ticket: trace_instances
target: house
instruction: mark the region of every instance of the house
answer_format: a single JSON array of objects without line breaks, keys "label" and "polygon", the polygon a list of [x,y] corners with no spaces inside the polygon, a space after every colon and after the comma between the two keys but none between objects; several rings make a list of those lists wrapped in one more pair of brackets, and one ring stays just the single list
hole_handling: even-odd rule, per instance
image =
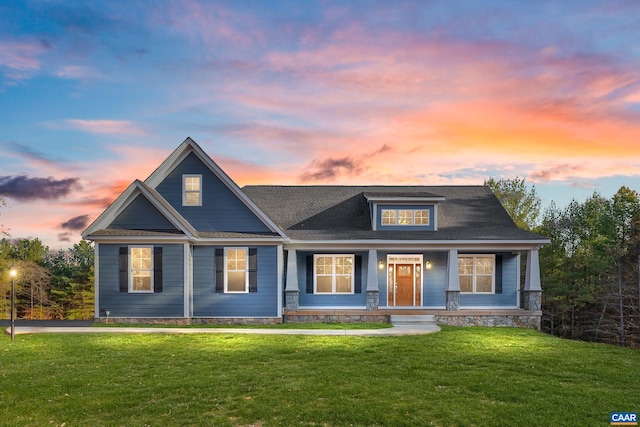
[{"label": "house", "polygon": [[[83,238],[95,241],[95,316],[97,321],[201,323],[278,323],[284,321],[385,321],[390,314],[432,314],[441,325],[515,325],[539,328],[541,315],[541,291],[537,250],[549,239],[517,228],[491,190],[482,186],[239,186],[189,137],[144,181],[135,180],[83,233]],[[526,255],[526,267],[521,281],[521,256]]]}]

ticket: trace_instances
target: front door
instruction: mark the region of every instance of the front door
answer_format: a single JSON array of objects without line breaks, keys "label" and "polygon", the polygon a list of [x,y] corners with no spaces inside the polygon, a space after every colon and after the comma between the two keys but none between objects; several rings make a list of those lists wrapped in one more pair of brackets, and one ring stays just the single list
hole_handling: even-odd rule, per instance
[{"label": "front door", "polygon": [[396,284],[395,293],[395,306],[414,306],[414,264],[396,264],[395,273],[395,280]]}]

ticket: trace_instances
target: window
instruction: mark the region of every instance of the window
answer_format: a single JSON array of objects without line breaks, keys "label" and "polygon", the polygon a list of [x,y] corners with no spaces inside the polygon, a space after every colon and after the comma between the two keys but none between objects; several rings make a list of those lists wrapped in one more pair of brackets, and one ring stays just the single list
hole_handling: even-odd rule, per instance
[{"label": "window", "polygon": [[248,292],[248,273],[247,250],[246,248],[225,248],[225,292],[232,293],[244,293]]},{"label": "window", "polygon": [[381,213],[382,217],[381,225],[430,225],[430,211],[425,209],[421,210],[417,209],[416,210],[410,209],[382,209]]},{"label": "window", "polygon": [[151,247],[129,247],[130,251],[129,255],[130,259],[129,282],[129,292],[153,292],[153,252]]},{"label": "window", "polygon": [[183,175],[183,206],[202,206],[202,175]]},{"label": "window", "polygon": [[314,255],[314,271],[315,293],[322,294],[350,294],[354,293],[354,255]]},{"label": "window", "polygon": [[414,213],[414,223],[417,225],[429,225],[430,223],[430,218],[429,211],[427,210],[415,210]]},{"label": "window", "polygon": [[382,213],[382,224],[385,225],[394,225],[397,223],[396,216],[396,211],[394,210],[384,210],[383,208]]},{"label": "window", "polygon": [[494,293],[495,273],[495,255],[460,255],[458,259],[458,268],[460,284],[460,289],[462,293]]}]

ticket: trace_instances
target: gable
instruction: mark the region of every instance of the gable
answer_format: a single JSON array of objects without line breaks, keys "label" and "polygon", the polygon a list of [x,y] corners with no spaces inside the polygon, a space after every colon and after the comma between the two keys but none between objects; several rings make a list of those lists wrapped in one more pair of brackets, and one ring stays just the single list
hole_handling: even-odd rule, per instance
[{"label": "gable", "polygon": [[[209,167],[193,152],[191,152],[174,167],[155,188],[158,193],[198,231],[219,231],[257,233],[267,233],[272,231],[264,223]],[[200,206],[183,206],[182,185],[183,175],[200,175],[202,179],[202,201]]]},{"label": "gable", "polygon": [[122,211],[110,224],[106,229],[120,229],[143,230],[168,231],[179,231],[148,199],[140,194],[128,205]]}]

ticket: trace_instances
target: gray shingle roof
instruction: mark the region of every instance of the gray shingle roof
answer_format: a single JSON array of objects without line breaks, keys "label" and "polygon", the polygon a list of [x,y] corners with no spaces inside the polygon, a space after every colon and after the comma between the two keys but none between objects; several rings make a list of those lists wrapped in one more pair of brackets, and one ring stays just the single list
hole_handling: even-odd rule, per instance
[{"label": "gray shingle roof", "polygon": [[[515,225],[491,190],[483,186],[247,186],[242,189],[264,213],[282,228],[290,238],[298,240],[482,240],[532,241],[547,241],[545,237],[520,229]],[[383,195],[387,197],[401,196],[406,197],[442,196],[446,200],[438,202],[438,231],[372,231],[369,206],[364,193]]]}]

